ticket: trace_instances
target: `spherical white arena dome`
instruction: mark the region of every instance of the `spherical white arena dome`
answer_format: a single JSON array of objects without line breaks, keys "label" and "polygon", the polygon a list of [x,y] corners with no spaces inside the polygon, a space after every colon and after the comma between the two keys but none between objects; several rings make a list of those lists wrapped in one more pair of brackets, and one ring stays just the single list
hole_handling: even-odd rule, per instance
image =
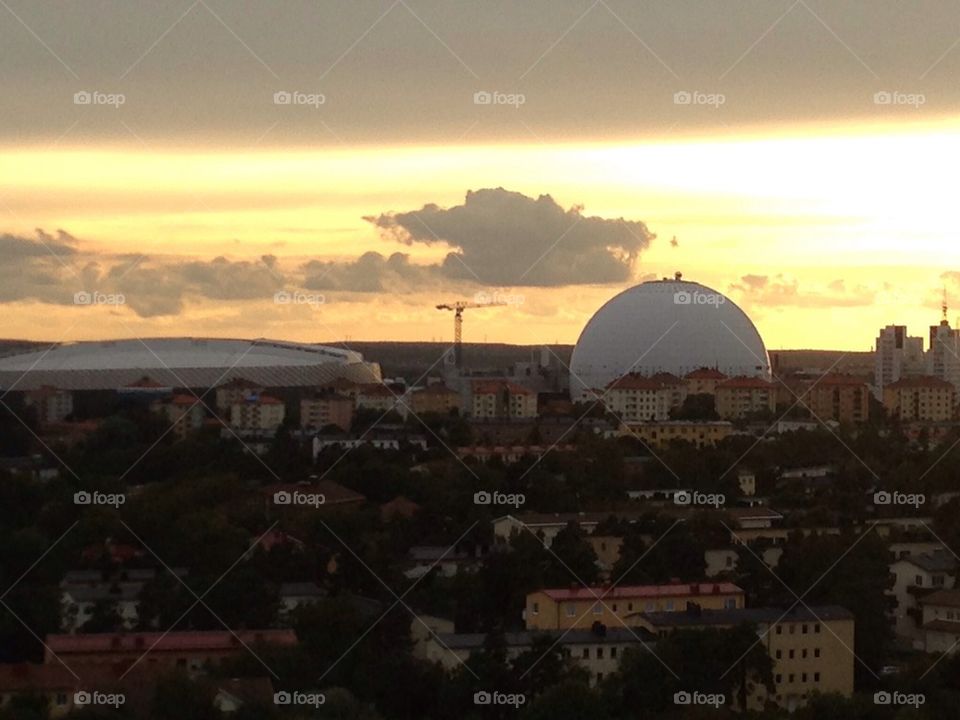
[{"label": "spherical white arena dome", "polygon": [[631,372],[647,376],[663,372],[681,377],[702,367],[716,369],[731,377],[740,376],[770,377],[770,364],[764,343],[752,321],[735,303],[721,293],[695,282],[683,281],[678,273],[677,278],[643,283],[618,294],[599,309],[585,326],[574,349],[571,364],[570,392],[573,399],[579,401],[588,390],[605,388],[610,382]]}]

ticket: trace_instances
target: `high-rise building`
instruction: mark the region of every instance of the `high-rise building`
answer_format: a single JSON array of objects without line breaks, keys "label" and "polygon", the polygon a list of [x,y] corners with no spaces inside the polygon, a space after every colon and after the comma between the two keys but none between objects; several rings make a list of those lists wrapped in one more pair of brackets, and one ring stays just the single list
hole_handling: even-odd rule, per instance
[{"label": "high-rise building", "polygon": [[960,387],[960,330],[952,329],[947,318],[948,312],[947,298],[945,292],[942,310],[943,316],[941,322],[937,325],[930,327],[930,341],[926,369],[927,374],[949,382],[956,387]]},{"label": "high-rise building", "polygon": [[882,329],[876,341],[875,358],[875,389],[879,398],[883,396],[883,388],[904,378],[924,374],[925,369],[923,337],[908,337],[906,326],[891,325]]}]

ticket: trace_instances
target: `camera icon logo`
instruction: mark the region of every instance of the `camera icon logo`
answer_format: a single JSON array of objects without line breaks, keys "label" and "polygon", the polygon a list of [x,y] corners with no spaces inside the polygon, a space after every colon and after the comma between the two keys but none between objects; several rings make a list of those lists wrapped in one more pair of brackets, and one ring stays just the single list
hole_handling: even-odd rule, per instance
[{"label": "camera icon logo", "polygon": [[274,693],[274,703],[277,705],[290,705],[293,699],[291,693],[285,691],[282,691]]},{"label": "camera icon logo", "polygon": [[275,105],[290,105],[292,102],[292,93],[285,91],[276,91],[273,96],[273,101]]},{"label": "camera icon logo", "polygon": [[492,93],[485,91],[476,91],[473,96],[473,100],[474,104],[479,105],[491,105],[493,101],[493,97]]},{"label": "camera icon logo", "polygon": [[490,705],[492,702],[492,696],[490,692],[486,691],[479,691],[474,694],[474,705]]},{"label": "camera icon logo", "polygon": [[90,704],[92,699],[91,694],[86,691],[79,691],[74,694],[73,699],[74,705],[81,706],[85,706]]},{"label": "camera icon logo", "polygon": [[879,491],[874,494],[874,504],[879,505],[890,505],[892,501],[892,496],[890,492],[884,491]]},{"label": "camera icon logo", "polygon": [[80,291],[74,294],[74,304],[79,305],[88,305],[92,304],[93,300],[93,296],[91,293],[84,291]]},{"label": "camera icon logo", "polygon": [[85,491],[79,491],[74,494],[74,503],[77,505],[90,505],[92,502],[92,496],[89,492]]},{"label": "camera icon logo", "polygon": [[74,104],[79,105],[88,105],[92,103],[92,94],[87,91],[79,91],[74,93],[73,100]]},{"label": "camera icon logo", "polygon": [[291,493],[287,491],[279,491],[274,493],[273,499],[275,505],[291,505],[293,497]]},{"label": "camera icon logo", "polygon": [[687,291],[679,291],[674,294],[674,303],[677,305],[691,305],[693,298],[691,293]]},{"label": "camera icon logo", "polygon": [[674,103],[677,105],[689,105],[692,103],[693,99],[692,93],[685,91],[679,91],[674,94]]},{"label": "camera icon logo", "polygon": [[893,96],[891,92],[887,91],[880,91],[874,94],[874,103],[878,105],[888,105],[892,104],[893,100]]},{"label": "camera icon logo", "polygon": [[486,491],[479,491],[474,494],[474,503],[477,505],[490,505],[492,502],[492,496],[490,492]]},{"label": "camera icon logo", "polygon": [[290,304],[292,301],[292,296],[290,292],[284,291],[279,291],[274,294],[274,302],[277,304]]},{"label": "camera icon logo", "polygon": [[692,696],[689,692],[685,691],[680,691],[675,693],[673,699],[675,705],[692,705]]},{"label": "camera icon logo", "polygon": [[891,705],[893,700],[891,693],[884,691],[879,691],[874,694],[874,703],[877,705]]},{"label": "camera icon logo", "polygon": [[674,494],[674,504],[682,506],[686,506],[691,504],[693,499],[691,493],[688,491],[679,491]]}]

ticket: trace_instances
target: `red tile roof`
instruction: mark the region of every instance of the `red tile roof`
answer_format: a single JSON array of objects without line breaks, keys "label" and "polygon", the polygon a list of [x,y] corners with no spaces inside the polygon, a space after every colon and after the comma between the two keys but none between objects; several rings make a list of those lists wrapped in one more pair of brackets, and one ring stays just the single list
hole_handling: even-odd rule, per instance
[{"label": "red tile roof", "polygon": [[534,392],[524,387],[506,380],[481,380],[472,382],[472,390],[473,394],[498,394],[506,390],[509,394],[530,395],[534,395]]},{"label": "red tile roof", "polygon": [[51,691],[77,688],[80,684],[68,669],[59,663],[42,665],[25,663],[0,664],[0,693],[7,692]]},{"label": "red tile roof", "polygon": [[708,368],[704,367],[693,371],[685,376],[685,379],[692,380],[725,380],[728,376],[716,369]]},{"label": "red tile roof", "polygon": [[667,387],[664,382],[637,374],[629,374],[620,377],[613,381],[607,386],[607,390],[660,390]]},{"label": "red tile roof", "polygon": [[862,379],[852,375],[839,373],[833,373],[823,376],[815,381],[814,389],[821,386],[846,386],[859,387],[866,386],[867,382]]},{"label": "red tile roof", "polygon": [[628,586],[607,588],[603,587],[591,588],[546,589],[541,591],[554,601],[587,601],[600,599],[624,599],[674,597],[690,595],[742,595],[745,591],[731,583],[675,583],[664,585]]},{"label": "red tile roof", "polygon": [[248,645],[263,644],[290,646],[296,645],[297,639],[293,630],[264,630],[227,632],[229,631],[194,631],[162,633],[158,632],[115,634],[117,633],[67,634],[47,635],[46,642],[49,651],[58,655],[74,653],[101,653],[140,651],[152,647],[154,652],[196,650],[206,651],[229,650],[243,647],[240,641]]},{"label": "red tile roof", "polygon": [[718,383],[717,389],[753,389],[772,390],[776,389],[776,385],[761,378],[740,376]]},{"label": "red tile roof", "polygon": [[457,391],[454,390],[441,383],[436,383],[416,390],[413,392],[418,395],[458,395]]}]

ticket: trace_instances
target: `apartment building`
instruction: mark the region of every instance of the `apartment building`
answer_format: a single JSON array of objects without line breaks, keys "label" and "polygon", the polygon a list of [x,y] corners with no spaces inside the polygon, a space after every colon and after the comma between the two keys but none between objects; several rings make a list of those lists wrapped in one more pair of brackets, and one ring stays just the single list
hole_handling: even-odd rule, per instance
[{"label": "apartment building", "polygon": [[902,421],[944,422],[954,418],[956,405],[956,388],[945,380],[928,376],[915,376],[901,379],[884,387],[883,392],[883,404],[890,416],[898,418]]},{"label": "apartment building", "polygon": [[923,650],[929,653],[941,653],[954,654],[960,645],[960,589],[947,589],[934,592],[927,596],[921,601],[922,613]]},{"label": "apartment building", "polygon": [[415,389],[409,393],[408,400],[411,410],[418,415],[429,413],[448,415],[455,411],[462,410],[461,394],[441,383],[435,383],[425,387]]},{"label": "apartment building", "polygon": [[505,380],[485,380],[473,382],[471,386],[471,414],[473,418],[534,418],[538,415],[537,396],[535,392],[515,383]]},{"label": "apartment building", "polygon": [[686,386],[678,379],[671,375],[661,375],[654,377],[646,377],[636,374],[628,374],[615,380],[604,389],[603,404],[624,423],[633,423],[649,421],[665,421],[669,419],[671,409],[681,406],[686,395]]},{"label": "apartment building", "polygon": [[249,631],[179,631],[164,633],[111,633],[50,635],[46,636],[44,664],[51,665],[62,663],[68,666],[88,664],[117,664],[134,663],[146,654],[151,665],[182,669],[189,672],[201,672],[209,665],[248,653],[247,647],[269,646],[292,647],[298,642],[292,630],[265,629]]},{"label": "apartment building", "polygon": [[74,398],[72,392],[45,385],[35,390],[28,391],[23,394],[24,404],[34,409],[39,423],[43,426],[62,422],[74,412]]},{"label": "apartment building", "polygon": [[751,377],[736,377],[724,381],[717,384],[715,393],[716,403],[716,410],[720,417],[726,420],[733,420],[744,419],[752,415],[765,412],[773,413],[776,409],[777,397],[777,385],[761,378]]},{"label": "apartment building", "polygon": [[768,700],[789,711],[802,707],[813,692],[838,694],[851,698],[854,688],[854,637],[855,619],[851,612],[839,606],[780,608],[727,609],[715,610],[692,605],[684,612],[643,613],[637,625],[660,638],[678,630],[726,629],[749,623],[756,627],[760,644],[764,646],[774,663],[774,693],[770,694],[764,686],[757,687],[748,701],[749,709],[760,710]]},{"label": "apartment building", "polygon": [[868,421],[870,392],[868,384],[864,381],[853,376],[841,374],[831,374],[820,378],[800,390],[798,394],[802,404],[807,407],[812,415],[822,421],[831,420],[849,425]]},{"label": "apartment building", "polygon": [[956,558],[946,550],[936,550],[932,552],[904,556],[894,561],[890,566],[890,571],[893,578],[893,586],[889,593],[893,599],[890,619],[893,623],[895,632],[898,636],[911,642],[915,649],[922,649],[924,644],[923,611],[921,604],[927,597],[941,590],[954,589],[958,564]]},{"label": "apartment building", "polygon": [[[592,686],[619,670],[620,661],[627,650],[645,645],[652,651],[652,645],[644,642],[639,634],[627,628],[606,628],[599,626],[586,630],[518,632],[506,633],[503,637],[508,660],[512,660],[525,652],[532,650],[537,639],[545,639],[559,648],[565,657],[588,672]],[[463,634],[439,632],[435,635],[428,635],[414,650],[414,656],[439,664],[450,672],[462,666],[472,653],[482,651],[488,637],[484,634]]]},{"label": "apartment building", "polygon": [[172,428],[172,433],[178,440],[182,440],[192,433],[203,428],[207,418],[204,405],[199,398],[186,394],[175,394],[173,396],[155,401],[151,405],[151,410],[163,415]]},{"label": "apartment building", "polygon": [[300,404],[300,424],[302,429],[306,431],[318,431],[331,425],[335,425],[345,432],[350,430],[354,416],[355,400],[347,396],[332,392],[328,392],[301,399]]},{"label": "apartment building", "polygon": [[660,612],[683,612],[691,602],[710,609],[736,609],[744,607],[744,590],[728,582],[686,583],[676,582],[664,585],[551,589],[540,590],[527,595],[524,613],[525,626],[527,630],[588,629],[598,622],[609,628],[638,626],[641,613]]},{"label": "apartment building", "polygon": [[675,441],[689,442],[699,448],[712,447],[731,435],[734,429],[729,421],[700,421],[670,420],[659,422],[635,422],[623,423],[617,434],[622,437],[633,436],[648,446],[660,449]]},{"label": "apartment building", "polygon": [[230,426],[235,430],[241,433],[258,434],[270,434],[276,431],[282,424],[285,418],[285,406],[282,401],[269,395],[262,394],[247,396],[230,406]]},{"label": "apartment building", "polygon": [[715,369],[709,368],[701,368],[686,375],[683,379],[686,386],[687,395],[702,394],[715,395],[718,384],[729,379],[727,375]]}]

